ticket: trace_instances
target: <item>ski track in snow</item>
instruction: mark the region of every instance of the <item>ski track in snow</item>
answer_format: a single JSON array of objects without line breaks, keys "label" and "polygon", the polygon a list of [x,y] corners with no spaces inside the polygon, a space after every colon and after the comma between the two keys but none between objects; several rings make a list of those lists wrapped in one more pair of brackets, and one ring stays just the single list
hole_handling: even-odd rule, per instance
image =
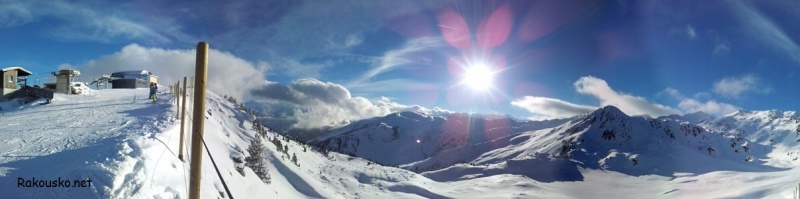
[{"label": "ski track in snow", "polygon": [[[171,107],[166,94],[157,104],[145,99],[148,91],[144,89],[126,89],[122,90],[104,90],[85,95],[68,95],[56,94],[51,104],[44,104],[43,99],[27,104],[25,108],[1,111],[0,116],[4,122],[0,124],[0,128],[4,131],[0,136],[5,142],[0,148],[0,169],[0,186],[4,193],[24,198],[29,197],[59,197],[68,196],[73,198],[96,197],[108,198],[114,196],[130,195],[143,185],[135,176],[147,173],[142,171],[141,149],[136,140],[150,134],[163,131],[167,123],[174,122],[174,118],[169,118],[167,110]],[[57,180],[60,176],[62,180],[93,180],[93,186],[85,188],[17,188],[17,178],[30,179]],[[136,94],[137,101],[133,102]]]}]

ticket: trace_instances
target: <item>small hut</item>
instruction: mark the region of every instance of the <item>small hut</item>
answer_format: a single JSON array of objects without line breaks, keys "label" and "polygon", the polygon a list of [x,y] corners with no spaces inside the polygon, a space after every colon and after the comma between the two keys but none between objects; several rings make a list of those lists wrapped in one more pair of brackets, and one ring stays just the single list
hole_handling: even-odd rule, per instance
[{"label": "small hut", "polygon": [[3,68],[1,73],[2,75],[2,96],[0,96],[0,100],[4,100],[8,99],[9,95],[15,91],[21,88],[18,86],[19,82],[23,82],[24,85],[27,84],[27,77],[31,75],[31,72],[21,67],[17,66]]}]

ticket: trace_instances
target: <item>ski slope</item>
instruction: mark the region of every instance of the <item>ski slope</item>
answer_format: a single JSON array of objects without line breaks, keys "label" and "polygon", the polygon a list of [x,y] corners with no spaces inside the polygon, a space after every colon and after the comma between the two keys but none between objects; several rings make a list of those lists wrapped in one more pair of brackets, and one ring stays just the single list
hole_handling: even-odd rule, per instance
[{"label": "ski slope", "polygon": [[[282,142],[289,147],[288,157],[267,140],[267,166],[272,179],[270,184],[263,183],[250,168],[245,168],[242,175],[236,170],[234,158],[248,156],[246,149],[255,134],[251,122],[254,118],[216,94],[208,93],[204,138],[224,180],[235,198],[698,198],[734,197],[741,198],[785,198],[791,196],[791,188],[800,182],[800,169],[788,167],[766,171],[715,171],[699,173],[676,173],[669,175],[631,175],[612,170],[595,169],[566,165],[563,169],[576,171],[582,177],[578,180],[537,180],[524,174],[543,168],[519,156],[504,152],[516,150],[514,144],[485,152],[496,157],[496,161],[483,161],[481,165],[458,164],[444,169],[419,174],[407,170],[379,165],[357,157],[352,157],[333,152],[326,156],[291,140]],[[94,90],[84,95],[56,95],[51,105],[38,101],[23,105],[13,102],[2,102],[0,134],[0,190],[4,197],[15,198],[187,198],[189,160],[182,162],[177,158],[180,130],[172,95],[162,91],[157,104],[146,99],[147,89]],[[206,152],[204,150],[201,187],[203,198],[227,198],[227,194]],[[93,180],[90,187],[18,187],[18,179],[54,180],[59,178],[69,180]],[[549,128],[522,133],[518,136],[530,136],[555,129]],[[282,136],[270,132],[267,137],[285,140]],[[298,166],[289,160],[292,154],[297,156]],[[708,160],[708,164],[720,164],[724,161]]]}]

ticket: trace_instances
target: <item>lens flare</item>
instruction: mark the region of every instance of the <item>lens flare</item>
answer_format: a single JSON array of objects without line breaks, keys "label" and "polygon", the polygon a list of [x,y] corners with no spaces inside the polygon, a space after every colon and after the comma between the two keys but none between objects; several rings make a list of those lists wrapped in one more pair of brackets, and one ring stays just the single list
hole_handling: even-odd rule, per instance
[{"label": "lens flare", "polygon": [[492,87],[493,83],[493,77],[495,72],[491,70],[491,68],[482,63],[478,63],[466,68],[465,68],[464,72],[463,83],[471,89],[478,91],[485,91]]},{"label": "lens flare", "polygon": [[464,18],[457,12],[453,10],[449,9],[442,12],[439,16],[439,27],[442,34],[445,40],[452,46],[456,48],[464,48],[470,45],[471,41],[470,30]]}]

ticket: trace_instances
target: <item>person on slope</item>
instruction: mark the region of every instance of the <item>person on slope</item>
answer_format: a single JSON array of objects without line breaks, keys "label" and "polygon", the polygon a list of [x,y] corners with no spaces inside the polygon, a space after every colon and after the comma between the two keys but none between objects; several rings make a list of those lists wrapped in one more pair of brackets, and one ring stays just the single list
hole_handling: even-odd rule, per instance
[{"label": "person on slope", "polygon": [[[152,91],[151,91],[150,90],[148,97],[148,99],[152,99],[153,95],[151,94],[153,94]],[[149,85],[149,88],[152,90],[153,86],[153,85],[152,81]]]},{"label": "person on slope", "polygon": [[157,94],[156,96],[157,90],[158,88],[156,83],[151,83],[150,88],[150,99],[153,99],[154,104],[155,103],[157,99]]}]

